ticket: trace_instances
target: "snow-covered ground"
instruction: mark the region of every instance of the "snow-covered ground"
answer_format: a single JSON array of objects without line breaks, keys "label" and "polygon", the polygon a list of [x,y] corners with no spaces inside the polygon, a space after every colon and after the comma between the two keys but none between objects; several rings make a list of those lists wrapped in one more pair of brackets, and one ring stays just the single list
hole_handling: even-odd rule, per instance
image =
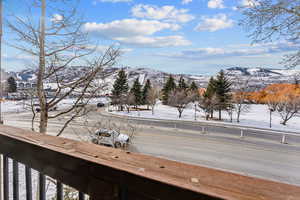
[{"label": "snow-covered ground", "polygon": [[[254,105],[250,105],[250,110],[246,113],[242,113],[240,119],[240,123],[236,123],[236,116],[234,113],[233,119],[233,123],[230,122],[227,112],[223,112],[222,115],[223,121],[219,121],[211,120],[208,122],[220,123],[231,124],[261,128],[269,128],[269,113],[268,109],[266,105],[256,105],[252,104]],[[114,114],[125,115],[137,117],[151,118],[158,119],[179,120],[185,120],[194,121],[194,113],[195,113],[193,104],[191,105],[183,111],[181,119],[178,118],[178,112],[176,108],[164,105],[158,103],[154,110],[154,116],[151,111],[132,111],[128,114],[126,111],[122,112],[113,111]],[[279,130],[291,131],[296,132],[300,132],[300,117],[295,117],[289,120],[286,126],[280,124],[281,119],[278,113],[273,113],[272,118],[272,129]],[[206,121],[204,117],[204,112],[197,108],[197,121],[201,121],[205,122]],[[215,117],[217,117],[218,113],[215,113]]]},{"label": "snow-covered ground", "polygon": [[[11,101],[7,100],[7,101],[2,102],[2,107],[1,105],[2,111],[3,113],[22,112],[26,111],[30,111],[30,106],[29,108],[30,102],[31,101]],[[72,98],[68,98],[70,99],[65,99],[61,101],[58,105],[58,110],[60,109],[64,109],[74,104],[74,103],[76,99]],[[93,104],[95,105],[100,102],[105,103],[105,104],[109,102],[108,98],[104,98],[94,98],[89,100],[88,104]]]},{"label": "snow-covered ground", "polygon": [[2,111],[2,112],[6,113],[11,112],[20,112],[25,111],[25,105],[24,101],[6,101],[2,102],[2,107],[1,105]]}]

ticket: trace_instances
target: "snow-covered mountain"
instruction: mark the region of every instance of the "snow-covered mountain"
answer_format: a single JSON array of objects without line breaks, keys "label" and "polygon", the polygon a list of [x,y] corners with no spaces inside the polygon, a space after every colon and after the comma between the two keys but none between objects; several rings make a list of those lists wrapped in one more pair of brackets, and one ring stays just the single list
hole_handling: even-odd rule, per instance
[{"label": "snow-covered mountain", "polygon": [[[235,67],[231,67],[233,68],[228,68],[224,70],[226,74],[230,77],[232,77],[233,82],[242,80],[246,80],[248,81],[250,86],[254,89],[258,89],[274,83],[291,83],[295,82],[296,78],[298,81],[300,78],[300,70],[294,69],[282,69],[260,68],[251,68]],[[239,79],[241,80],[236,80]]]},{"label": "snow-covered mountain", "polygon": [[[136,68],[126,67],[122,69],[124,69],[128,77],[129,85],[132,85],[135,79],[138,78],[141,84],[145,83],[147,79],[150,79],[152,83],[157,86],[162,86],[163,84],[170,74],[165,72],[152,69],[148,68]],[[32,82],[36,82],[36,70],[31,69],[27,69],[19,72],[9,72],[9,75],[14,77],[17,81]],[[67,81],[71,81],[83,74],[87,71],[87,67],[76,66],[69,68],[58,76],[65,78],[63,79]],[[111,87],[119,72],[120,68],[114,67],[109,68],[104,68],[101,76],[99,79]],[[182,76],[189,82],[195,81],[199,85],[205,85],[208,80],[208,76],[197,75],[193,75],[181,74],[183,75],[176,74],[172,74],[175,79],[179,80],[180,76]]]},{"label": "snow-covered mountain", "polygon": [[[232,81],[235,81],[237,76],[241,79],[251,79],[250,83],[254,88],[263,87],[268,84],[284,82],[289,82],[293,81],[296,74],[300,74],[300,70],[273,69],[261,68],[253,68],[234,67],[224,70],[228,76],[232,77]],[[147,79],[150,79],[153,85],[160,87],[162,87],[164,83],[170,74],[165,72],[148,68],[143,67],[137,68],[127,67],[122,69],[124,69],[128,77],[129,85],[132,85],[135,79],[138,78],[141,84],[145,83]],[[105,83],[105,90],[110,91],[120,69],[120,68],[113,67],[111,68],[105,68],[101,76],[97,78],[100,83]],[[179,80],[180,76],[184,77],[189,84],[193,81],[200,87],[206,87],[208,81],[210,77],[206,75],[199,75],[177,74],[172,74],[175,79]],[[77,66],[73,66],[58,75],[64,78],[63,79],[67,81],[71,81],[77,78],[83,74],[87,71],[87,67]],[[36,82],[36,70],[31,69],[27,69],[19,72],[9,72],[8,75],[15,77],[17,81],[32,82]],[[54,82],[50,80],[49,83]]]},{"label": "snow-covered mountain", "polygon": [[276,69],[262,68],[256,67],[258,68],[249,68],[237,67],[233,67],[225,70],[226,74],[231,75],[229,76],[234,76],[238,75],[243,76],[264,77],[270,77],[287,76],[291,76],[295,75],[300,74],[300,70],[292,69]]}]

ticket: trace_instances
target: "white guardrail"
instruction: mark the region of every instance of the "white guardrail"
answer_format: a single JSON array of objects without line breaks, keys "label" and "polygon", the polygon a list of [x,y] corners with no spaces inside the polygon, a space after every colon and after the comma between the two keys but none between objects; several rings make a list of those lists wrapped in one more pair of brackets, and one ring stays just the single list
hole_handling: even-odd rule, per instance
[{"label": "white guardrail", "polygon": [[[279,141],[283,144],[287,144],[286,139],[287,136],[296,136],[300,138],[300,133],[293,132],[289,132],[277,130],[267,129],[263,128],[259,128],[244,126],[232,125],[222,124],[207,122],[197,122],[180,120],[173,120],[159,119],[149,118],[137,117],[122,115],[115,114],[110,112],[105,112],[111,116],[121,119],[127,119],[141,121],[153,122],[170,123],[174,123],[174,128],[178,128],[178,123],[182,124],[189,125],[197,126],[202,128],[201,132],[206,134],[206,128],[210,127],[214,127],[230,129],[236,129],[240,131],[240,137],[245,137],[246,135],[245,131],[252,131],[257,133],[261,133],[264,132],[268,134],[279,135],[281,135],[281,141]],[[250,134],[252,133],[247,133]]]}]

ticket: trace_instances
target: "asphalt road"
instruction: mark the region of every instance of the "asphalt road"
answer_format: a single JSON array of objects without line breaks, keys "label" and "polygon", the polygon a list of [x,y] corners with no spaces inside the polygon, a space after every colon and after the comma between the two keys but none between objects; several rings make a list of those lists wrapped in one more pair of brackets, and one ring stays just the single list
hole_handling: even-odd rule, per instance
[{"label": "asphalt road", "polygon": [[[243,131],[243,137],[260,139],[272,141],[277,142],[281,142],[283,134],[285,134],[285,142],[291,144],[300,144],[300,133],[292,132],[285,132],[281,131],[275,132],[269,129],[257,128],[256,127],[253,131],[253,127],[220,124],[208,122],[194,122],[190,121],[168,120],[160,120],[138,117],[132,117],[117,115],[105,112],[99,113],[104,117],[112,117],[115,119],[121,119],[125,118],[126,120],[131,119],[135,123],[139,124],[156,126],[168,128],[173,128],[186,130],[190,130],[199,132],[219,133],[226,134],[230,136],[241,136],[241,128]],[[290,135],[284,133],[292,133]]]},{"label": "asphalt road", "polygon": [[[258,177],[293,184],[300,185],[300,145],[296,142],[289,142],[289,144],[281,144],[277,138],[275,140],[264,137],[250,137],[240,138],[238,134],[232,133],[226,129],[223,133],[222,131],[207,130],[205,134],[187,125],[180,127],[172,127],[167,124],[161,123],[154,124],[145,122],[141,123],[140,121],[116,118],[96,112],[92,112],[87,118],[88,124],[87,126],[84,119],[78,119],[72,123],[62,136],[75,139],[84,140],[88,140],[88,129],[92,130],[92,127],[99,122],[103,123],[112,122],[117,126],[121,126],[125,127],[129,124],[136,124],[137,132],[135,133],[129,151],[138,152],[166,158],[179,161],[230,171],[246,175]],[[5,114],[5,124],[24,128],[30,128],[31,113]],[[55,134],[64,121],[64,118],[49,121],[49,134]]]}]

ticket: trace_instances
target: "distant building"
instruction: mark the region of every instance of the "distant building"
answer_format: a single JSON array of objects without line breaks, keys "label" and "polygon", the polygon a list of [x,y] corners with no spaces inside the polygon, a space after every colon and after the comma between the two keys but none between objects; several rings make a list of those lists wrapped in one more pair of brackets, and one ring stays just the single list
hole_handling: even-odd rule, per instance
[{"label": "distant building", "polygon": [[17,85],[17,89],[20,90],[24,90],[29,89],[36,88],[36,83],[29,82],[25,81],[16,81]]}]

